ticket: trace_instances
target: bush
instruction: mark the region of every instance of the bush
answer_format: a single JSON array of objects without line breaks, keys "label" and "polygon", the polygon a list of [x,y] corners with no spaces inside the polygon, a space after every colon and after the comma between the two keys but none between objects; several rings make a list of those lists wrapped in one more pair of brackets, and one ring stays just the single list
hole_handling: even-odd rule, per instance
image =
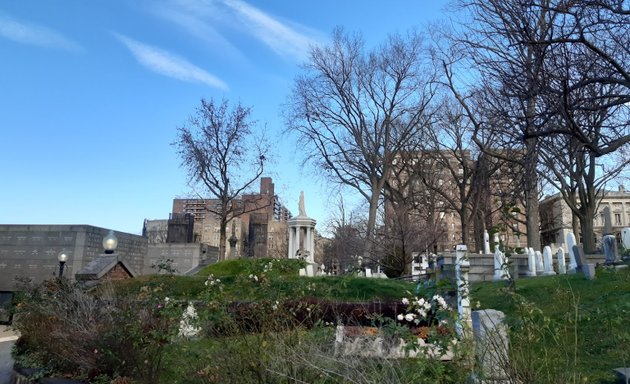
[{"label": "bush", "polygon": [[161,372],[164,347],[177,332],[182,309],[174,305],[169,306],[159,303],[147,288],[142,295],[131,298],[117,298],[110,294],[107,299],[87,293],[78,286],[63,279],[46,281],[39,285],[26,288],[19,297],[14,327],[22,334],[13,351],[15,362],[23,366],[43,369],[50,374],[88,380],[96,380],[105,376],[111,378],[128,376],[149,383],[157,383]]}]

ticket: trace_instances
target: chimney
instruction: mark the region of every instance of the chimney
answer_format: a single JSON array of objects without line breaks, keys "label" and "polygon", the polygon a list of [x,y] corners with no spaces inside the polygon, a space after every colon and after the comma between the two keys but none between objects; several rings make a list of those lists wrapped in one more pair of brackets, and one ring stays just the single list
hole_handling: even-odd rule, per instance
[{"label": "chimney", "polygon": [[625,192],[625,188],[624,185],[619,185],[618,189],[620,193],[621,192]]}]

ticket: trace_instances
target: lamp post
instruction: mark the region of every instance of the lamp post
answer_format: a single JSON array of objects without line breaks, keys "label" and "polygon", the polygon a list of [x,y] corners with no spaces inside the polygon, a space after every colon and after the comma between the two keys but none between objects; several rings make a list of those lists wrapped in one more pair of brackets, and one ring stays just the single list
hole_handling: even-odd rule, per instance
[{"label": "lamp post", "polygon": [[113,230],[110,230],[108,234],[103,239],[103,247],[105,251],[105,254],[112,254],[114,253],[116,249],[118,244],[118,240],[116,236],[115,235]]},{"label": "lamp post", "polygon": [[66,254],[62,252],[58,255],[59,267],[59,279],[61,279],[63,275],[64,267],[68,257]]}]

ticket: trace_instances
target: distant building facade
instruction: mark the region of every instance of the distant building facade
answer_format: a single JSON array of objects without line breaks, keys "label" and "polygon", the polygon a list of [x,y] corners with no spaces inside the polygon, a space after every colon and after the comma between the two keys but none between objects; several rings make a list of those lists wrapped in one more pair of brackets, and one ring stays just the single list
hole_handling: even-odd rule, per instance
[{"label": "distant building facade", "polygon": [[[471,216],[467,231],[469,250],[482,250],[483,229],[490,233],[497,232],[503,244],[510,247],[522,247],[521,240],[525,243],[526,229],[524,222],[525,210],[519,200],[515,185],[515,165],[488,157],[485,163],[475,161],[468,150],[459,152],[451,151],[425,151],[403,155],[404,159],[394,164],[394,170],[387,183],[392,191],[385,201],[385,212],[386,222],[396,221],[399,210],[408,215],[402,225],[414,230],[417,238],[423,238],[423,246],[417,250],[433,252],[452,251],[462,240],[463,230],[459,212],[452,208],[462,202],[458,183],[465,173],[475,172],[474,185],[476,195],[470,198],[470,202],[476,201],[477,212]],[[469,193],[470,185],[466,188],[465,193]]]},{"label": "distant building facade", "polygon": [[[237,211],[242,212],[229,221],[226,229],[228,240],[232,237],[236,239],[234,251],[232,250],[228,241],[226,247],[226,258],[235,257],[282,257],[281,249],[286,249],[287,235],[287,228],[286,223],[291,214],[287,208],[281,204],[275,192],[273,182],[270,177],[262,177],[260,181],[260,193],[246,194],[234,202]],[[174,199],[172,216],[189,214],[192,218],[194,242],[217,247],[220,241],[220,226],[219,217],[214,213],[220,201],[216,199]]]},{"label": "distant building facade", "polygon": [[[544,199],[540,202],[541,232],[541,238],[544,245],[554,245],[558,247],[564,247],[567,234],[573,230],[573,216],[571,210],[564,200],[561,194],[557,193]],[[621,241],[621,232],[623,228],[630,227],[630,191],[627,191],[623,186],[619,186],[618,191],[605,191],[598,205],[593,224],[593,235],[598,249],[601,249],[601,242],[604,230],[604,208],[609,207],[611,214],[611,221],[613,233],[619,242]],[[579,243],[582,243],[582,236],[579,221],[574,224],[578,231],[576,237]]]}]

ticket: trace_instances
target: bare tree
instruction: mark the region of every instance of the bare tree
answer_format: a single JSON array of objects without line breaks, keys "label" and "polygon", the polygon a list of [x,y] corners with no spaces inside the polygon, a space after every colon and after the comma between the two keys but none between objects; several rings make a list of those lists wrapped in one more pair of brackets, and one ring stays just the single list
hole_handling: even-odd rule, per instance
[{"label": "bare tree", "polygon": [[[242,106],[240,103],[229,110],[228,100],[223,100],[220,104],[202,99],[196,113],[190,117],[188,123],[178,128],[178,135],[174,145],[181,160],[181,166],[187,170],[190,182],[195,185],[200,184],[215,201],[207,201],[206,210],[218,217],[220,231],[219,252],[220,261],[225,258],[227,224],[233,218],[262,207],[253,201],[241,202],[237,199],[254,184],[262,174],[267,160],[267,149],[262,138],[254,136],[254,122],[250,120],[251,108]],[[265,205],[269,202],[261,199]]]},{"label": "bare tree", "polygon": [[[544,60],[548,45],[541,43],[553,36],[553,24],[551,20],[557,16],[547,7],[531,7],[531,1],[517,0],[510,1],[496,0],[461,0],[457,3],[468,13],[464,16],[465,24],[458,32],[450,35],[450,54],[442,58],[442,64],[445,74],[445,82],[463,107],[474,126],[473,139],[481,146],[483,151],[503,160],[517,161],[523,170],[523,189],[525,198],[528,246],[540,249],[538,194],[538,177],[539,149],[537,133],[544,122],[540,118],[540,88],[544,81]],[[463,89],[454,76],[454,69],[458,63],[465,62],[467,67],[477,69],[475,85]],[[499,132],[501,151],[493,151],[478,139],[485,132]],[[472,94],[482,99],[481,110],[474,110],[469,98]],[[524,44],[524,39],[537,44]],[[541,0],[542,4],[550,0]]]},{"label": "bare tree", "polygon": [[[553,24],[554,34],[538,41],[527,36],[522,36],[522,44],[535,46],[546,45],[554,58],[560,57],[561,61],[555,60],[555,64],[561,64],[561,68],[567,69],[564,80],[544,84],[549,87],[544,90],[571,101],[570,106],[560,100],[550,109],[553,114],[566,114],[566,110],[593,112],[618,107],[628,107],[630,103],[630,10],[628,2],[623,0],[593,0],[577,1],[556,0],[552,1],[533,1],[530,6],[557,15],[549,22]],[[626,118],[619,128],[625,130],[625,134],[593,138],[582,124],[550,124],[535,132],[528,132],[530,136],[545,136],[558,134],[571,135],[595,156],[606,155],[616,151],[630,142],[628,131],[630,124],[626,111]],[[592,92],[593,86],[607,90],[593,98]],[[576,72],[577,67],[582,71]]]},{"label": "bare tree", "polygon": [[360,37],[348,34],[338,28],[333,34],[333,40],[330,46],[313,48],[309,60],[304,67],[304,73],[296,79],[287,110],[288,130],[298,134],[304,147],[305,162],[316,165],[330,181],[348,186],[363,196],[369,205],[365,255],[370,256],[380,198],[394,159],[397,153],[412,150],[418,145],[422,130],[426,127],[430,118],[430,104],[433,94],[429,75],[424,67],[422,38],[414,32],[405,36],[391,35],[383,45],[367,53]]}]

